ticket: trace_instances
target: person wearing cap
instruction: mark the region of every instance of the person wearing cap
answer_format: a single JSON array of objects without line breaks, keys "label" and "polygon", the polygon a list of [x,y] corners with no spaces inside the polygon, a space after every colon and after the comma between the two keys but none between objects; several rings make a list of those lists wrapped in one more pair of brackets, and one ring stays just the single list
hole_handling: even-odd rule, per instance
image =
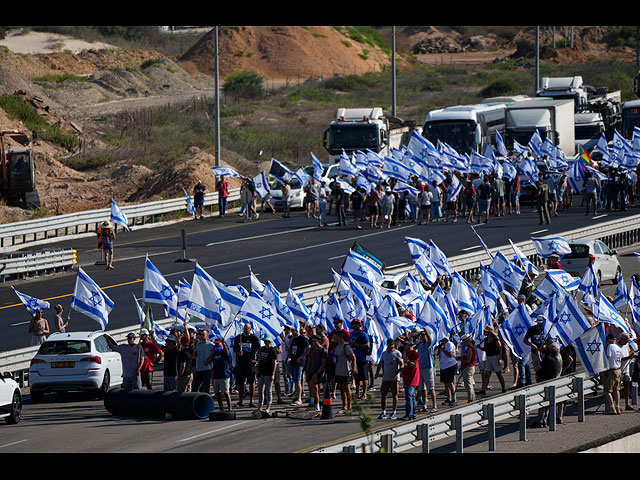
[{"label": "person wearing cap", "polygon": [[606,336],[607,346],[605,353],[605,362],[608,368],[602,375],[602,383],[604,392],[604,396],[607,403],[607,409],[604,413],[608,415],[620,414],[620,399],[621,371],[623,352],[621,346],[617,343],[615,334],[610,333]]},{"label": "person wearing cap", "polygon": [[342,411],[351,411],[352,407],[351,385],[353,375],[356,370],[356,359],[352,347],[347,343],[342,335],[336,335],[335,340],[332,359],[334,364],[333,371],[334,389],[339,388],[341,393],[342,407]]},{"label": "person wearing cap", "polygon": [[292,331],[292,340],[288,358],[286,358],[291,370],[292,380],[294,387],[294,394],[295,398],[291,405],[296,406],[302,405],[302,397],[303,385],[302,381],[305,362],[305,355],[309,344],[306,336],[301,334],[295,327]]},{"label": "person wearing cap", "polygon": [[113,265],[114,247],[114,242],[116,238],[115,230],[112,225],[109,221],[105,221],[102,225],[100,230],[102,249],[105,256],[105,261],[106,269],[114,269]]},{"label": "person wearing cap", "polygon": [[530,346],[530,354],[523,356],[523,367],[526,375],[526,366],[531,359],[533,367],[533,372],[537,372],[540,361],[540,351],[544,343],[545,337],[543,327],[544,317],[539,314],[534,325],[528,329],[524,336],[523,341],[524,344]]},{"label": "person wearing cap", "polygon": [[618,334],[618,344],[622,350],[621,367],[621,382],[623,389],[623,393],[625,404],[625,410],[632,411],[636,410],[630,405],[629,401],[631,381],[631,374],[630,369],[631,361],[637,356],[637,351],[631,350],[631,346],[629,334],[623,331]]},{"label": "person wearing cap", "polygon": [[553,251],[555,252],[552,252],[548,259],[546,263],[546,269],[562,269],[562,267],[559,260],[559,256],[558,252]]},{"label": "person wearing cap", "polygon": [[[365,399],[369,385],[367,378],[367,357],[371,352],[371,340],[369,336],[363,329],[361,320],[356,318],[351,321],[351,325],[353,332],[350,336],[349,343],[355,355],[356,359],[355,392],[358,399]],[[359,388],[362,384],[362,390]]]},{"label": "person wearing cap", "polygon": [[381,413],[378,418],[381,419],[386,419],[387,394],[391,393],[392,397],[392,406],[393,410],[388,419],[395,419],[396,417],[398,403],[399,385],[400,374],[404,366],[402,354],[397,350],[394,340],[390,338],[386,342],[386,349],[382,354],[375,373],[376,378],[380,376],[380,370],[382,370],[382,381],[380,390],[381,404]]},{"label": "person wearing cap", "polygon": [[272,401],[272,387],[275,377],[277,365],[277,353],[273,345],[272,338],[267,332],[262,338],[263,345],[258,349],[256,356],[256,370],[258,394],[258,411],[270,412]]},{"label": "person wearing cap", "polygon": [[458,367],[456,357],[456,346],[450,340],[448,336],[445,336],[436,348],[439,353],[439,358],[441,382],[444,383],[446,399],[442,405],[457,406],[456,394],[455,375]]},{"label": "person wearing cap", "polygon": [[487,357],[485,363],[485,374],[482,379],[482,386],[479,395],[486,395],[486,389],[489,383],[492,372],[495,372],[502,388],[502,393],[506,392],[505,380],[502,374],[503,368],[503,346],[494,328],[490,326],[486,326],[483,332],[485,336],[478,348],[484,351]]},{"label": "person wearing cap", "polygon": [[461,341],[465,347],[463,353],[460,358],[460,370],[464,385],[467,394],[468,404],[476,400],[475,390],[475,383],[474,381],[475,367],[477,363],[477,351],[471,334],[466,334],[461,337]]},{"label": "person wearing cap", "polygon": [[245,386],[246,383],[249,387],[249,408],[255,408],[254,402],[256,374],[256,356],[257,352],[260,347],[260,342],[257,336],[252,332],[252,328],[249,323],[245,323],[243,327],[243,331],[235,337],[233,348],[236,358],[236,380],[239,397],[239,402],[235,405],[242,408]]},{"label": "person wearing cap", "polygon": [[223,339],[219,337],[214,339],[213,345],[213,349],[206,363],[212,365],[213,393],[217,400],[220,411],[224,411],[224,402],[226,401],[228,411],[232,410],[230,391],[231,375],[231,357],[227,346]]},{"label": "person wearing cap", "polygon": [[320,411],[320,394],[319,385],[327,382],[328,351],[320,344],[321,338],[315,334],[310,337],[311,348],[307,351],[307,360],[305,373],[308,384],[310,398],[314,405],[316,410]]},{"label": "person wearing cap", "polygon": [[410,335],[403,343],[403,361],[404,365],[402,371],[402,377],[405,396],[405,415],[402,420],[411,420],[416,418],[417,414],[417,409],[416,388],[419,384],[419,356],[414,347],[413,339]]},{"label": "person wearing cap", "polygon": [[428,404],[427,399],[427,390],[428,392],[433,406],[429,413],[436,413],[437,409],[435,383],[435,366],[434,349],[431,344],[432,339],[426,327],[419,334],[419,342],[417,350],[419,358],[419,383],[418,394],[423,404],[422,411],[426,413]]},{"label": "person wearing cap", "polygon": [[204,328],[197,329],[196,338],[196,343],[194,347],[195,369],[192,386],[192,391],[197,392],[209,393],[211,384],[211,376],[212,368],[208,362],[208,360],[215,346],[209,341],[208,334],[210,333]]},{"label": "person wearing cap", "polygon": [[143,387],[149,390],[152,390],[154,367],[163,360],[163,353],[160,347],[153,340],[149,338],[149,331],[144,327],[140,332],[140,345],[142,346],[145,356],[141,370],[141,382]]},{"label": "person wearing cap", "polygon": [[136,343],[136,334],[132,332],[127,335],[127,344],[117,344],[107,335],[104,336],[110,349],[116,352],[120,353],[122,361],[122,377],[123,379],[122,388],[126,390],[141,389],[140,372],[145,356],[144,352],[141,346]]},{"label": "person wearing cap", "polygon": [[199,179],[193,190],[193,200],[195,212],[194,218],[197,219],[198,217],[203,220],[203,214],[204,198],[206,190],[206,186]]},{"label": "person wearing cap", "polygon": [[178,347],[178,341],[175,335],[168,335],[163,346],[157,344],[152,331],[150,338],[156,348],[160,348],[160,359],[156,358],[156,364],[164,358],[163,375],[163,387],[164,391],[177,391],[178,363],[178,356],[179,352]]}]

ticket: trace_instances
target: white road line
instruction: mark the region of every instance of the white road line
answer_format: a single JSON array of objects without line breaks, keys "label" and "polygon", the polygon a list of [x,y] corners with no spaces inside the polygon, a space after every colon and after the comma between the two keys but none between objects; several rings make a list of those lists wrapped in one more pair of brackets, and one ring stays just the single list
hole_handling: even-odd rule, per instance
[{"label": "white road line", "polygon": [[467,251],[475,249],[482,248],[481,246],[471,246],[473,247],[469,247],[461,249],[461,251]]},{"label": "white road line", "polygon": [[391,269],[404,266],[409,265],[406,263],[403,263],[399,264],[385,267],[388,269]]},{"label": "white road line", "polygon": [[245,423],[248,423],[250,421],[246,420],[248,421],[244,421],[223,427],[219,429],[206,432],[183,439],[179,440],[177,441],[179,442],[184,442],[192,440],[197,438],[215,433],[234,427],[241,425]]},{"label": "white road line", "polygon": [[205,245],[207,246],[211,246],[248,240],[256,239],[285,234],[299,232],[313,229],[317,228],[317,225],[315,226],[289,230],[285,231],[266,234],[249,237],[246,237],[217,242],[213,242]]},{"label": "white road line", "polygon": [[597,219],[602,218],[608,216],[608,214],[602,214],[604,215],[600,215],[593,217],[591,218],[593,219]]},{"label": "white road line", "polygon": [[344,255],[340,255],[333,257],[328,258],[328,260],[333,260],[345,257],[347,256],[345,253]]},{"label": "white road line", "polygon": [[530,235],[541,233],[548,231],[548,229],[545,229],[537,231],[534,232],[530,232]]},{"label": "white road line", "polygon": [[313,283],[302,285],[295,288],[302,288],[314,286],[318,285],[317,281],[316,283]]},{"label": "white road line", "polygon": [[29,441],[26,439],[24,440],[22,440],[18,441],[3,445],[0,445],[0,448],[2,448],[14,445],[25,442]]},{"label": "white road line", "polygon": [[[249,278],[252,276],[250,275],[245,275],[247,276],[238,277],[238,279],[244,279]],[[260,273],[254,273],[255,276],[260,276]]]},{"label": "white road line", "polygon": [[30,321],[24,321],[26,322],[21,322],[12,324],[9,326],[13,327],[16,326],[20,326],[30,323]]}]

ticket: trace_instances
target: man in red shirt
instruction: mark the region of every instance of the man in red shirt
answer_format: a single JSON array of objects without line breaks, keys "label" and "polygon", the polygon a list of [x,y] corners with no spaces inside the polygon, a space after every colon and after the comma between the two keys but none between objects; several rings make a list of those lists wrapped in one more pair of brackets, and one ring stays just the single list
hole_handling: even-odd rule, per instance
[{"label": "man in red shirt", "polygon": [[558,253],[554,251],[549,257],[547,261],[547,269],[562,269],[559,259],[559,257]]},{"label": "man in red shirt", "polygon": [[404,349],[403,358],[404,366],[402,370],[402,374],[405,396],[405,416],[402,420],[410,420],[415,419],[417,415],[416,394],[416,388],[419,384],[419,357],[417,352],[414,348],[411,337],[404,342]]},{"label": "man in red shirt", "polygon": [[220,179],[216,183],[216,189],[218,193],[219,211],[219,216],[224,217],[226,212],[228,192],[228,182],[226,181],[224,176],[220,176]]},{"label": "man in red shirt", "polygon": [[462,375],[465,388],[467,392],[468,403],[475,401],[476,398],[475,393],[475,383],[474,381],[475,367],[477,363],[477,351],[471,334],[466,334],[461,337],[461,340],[464,346],[464,352],[461,358],[460,370]]},{"label": "man in red shirt", "polygon": [[141,329],[140,344],[145,354],[141,370],[141,378],[142,386],[147,388],[148,390],[152,390],[153,376],[154,366],[158,364],[163,358],[163,353],[149,338],[149,333],[147,329]]}]

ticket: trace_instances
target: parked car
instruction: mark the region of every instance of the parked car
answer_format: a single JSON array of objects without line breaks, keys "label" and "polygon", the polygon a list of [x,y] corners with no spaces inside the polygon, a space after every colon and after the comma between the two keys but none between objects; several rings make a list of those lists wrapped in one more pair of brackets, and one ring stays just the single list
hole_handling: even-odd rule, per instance
[{"label": "parked car", "polygon": [[32,402],[42,401],[46,392],[91,391],[99,398],[103,398],[109,389],[122,384],[122,362],[120,354],[111,350],[108,345],[106,339],[108,335],[101,331],[83,332],[55,333],[49,336],[41,345],[35,356],[31,361],[29,371],[29,385]]},{"label": "parked car", "polygon": [[[291,209],[295,209],[297,208],[301,209],[305,207],[305,193],[298,177],[294,177],[289,180],[290,187],[289,200]],[[270,193],[271,197],[270,202],[276,209],[284,209],[282,198],[282,183],[278,180],[274,180],[270,185]]]},{"label": "parked car", "polygon": [[619,281],[621,273],[621,267],[617,258],[617,252],[608,248],[602,241],[596,240],[580,239],[582,240],[571,240],[567,242],[571,249],[571,253],[564,256],[561,260],[562,269],[574,276],[581,278],[592,263],[598,281],[598,286],[604,281],[612,281],[615,285]]},{"label": "parked car", "polygon": [[19,385],[14,379],[12,373],[6,372],[0,375],[0,418],[4,418],[7,424],[18,424],[21,418],[22,406],[22,395]]}]

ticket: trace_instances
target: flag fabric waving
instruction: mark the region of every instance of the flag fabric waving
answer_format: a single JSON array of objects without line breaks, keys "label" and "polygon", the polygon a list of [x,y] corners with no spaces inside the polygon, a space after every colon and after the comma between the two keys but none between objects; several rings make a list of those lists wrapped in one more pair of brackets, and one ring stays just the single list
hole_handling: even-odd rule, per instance
[{"label": "flag fabric waving", "polygon": [[145,263],[143,290],[143,302],[161,304],[166,306],[171,315],[175,317],[177,313],[177,294],[161,273],[153,264],[147,256]]},{"label": "flag fabric waving", "polygon": [[74,291],[71,303],[70,308],[79,312],[85,315],[99,323],[104,332],[108,324],[108,316],[114,306],[113,302],[102,290],[84,271],[81,267],[79,267]]},{"label": "flag fabric waving", "polygon": [[504,284],[516,291],[520,290],[525,275],[525,271],[521,269],[507,259],[502,253],[498,251],[490,264],[488,269],[490,273]]},{"label": "flag fabric waving", "polygon": [[232,167],[228,166],[219,166],[215,167],[211,167],[211,169],[215,176],[220,177],[220,176],[224,176],[234,178],[241,178],[241,177]]},{"label": "flag fabric waving", "polygon": [[607,345],[605,334],[604,324],[599,323],[585,332],[575,340],[575,347],[583,366],[590,376],[594,376],[603,371],[608,369],[606,353]]},{"label": "flag fabric waving", "polygon": [[46,309],[51,308],[49,302],[38,299],[22,293],[18,291],[13,287],[12,288],[20,300],[31,314],[34,315],[38,310],[42,311]]},{"label": "flag fabric waving", "polygon": [[598,304],[598,312],[597,317],[599,322],[606,322],[615,324],[618,327],[624,330],[627,334],[631,334],[630,330],[620,313],[614,307],[601,292]]},{"label": "flag fabric waving", "polygon": [[130,230],[128,226],[128,220],[125,214],[116,203],[112,197],[111,202],[111,211],[110,218],[111,222],[122,225],[126,232]]},{"label": "flag fabric waving", "polygon": [[194,215],[195,213],[195,208],[192,202],[192,200],[190,196],[187,191],[183,188],[183,190],[186,196],[186,208],[189,214]]},{"label": "flag fabric waving", "polygon": [[536,238],[531,237],[531,240],[538,253],[541,257],[547,259],[554,251],[558,254],[560,258],[567,254],[571,253],[571,249],[567,241],[563,238],[557,235],[556,237]]}]

